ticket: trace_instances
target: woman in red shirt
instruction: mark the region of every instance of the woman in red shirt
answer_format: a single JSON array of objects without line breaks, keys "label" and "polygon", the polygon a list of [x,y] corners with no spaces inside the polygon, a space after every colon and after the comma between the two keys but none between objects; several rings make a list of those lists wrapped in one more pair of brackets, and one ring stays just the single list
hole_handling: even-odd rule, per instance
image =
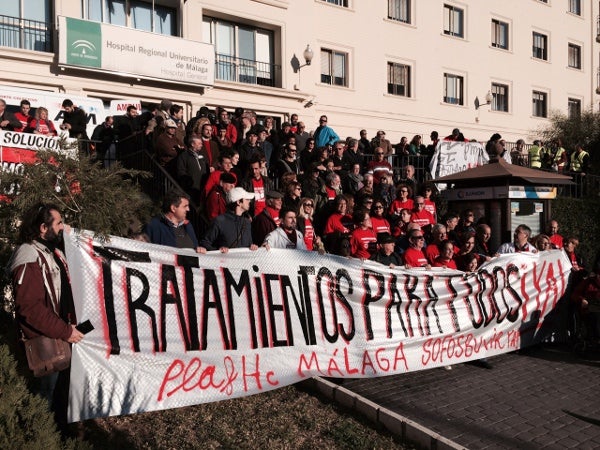
[{"label": "woman in red shirt", "polygon": [[364,259],[368,259],[376,253],[377,236],[373,230],[370,216],[367,210],[359,209],[353,213],[353,221],[355,225],[355,229],[352,231],[350,239],[351,255],[353,257]]},{"label": "woman in red shirt", "polygon": [[372,207],[371,212],[371,216],[372,228],[376,234],[383,233],[387,233],[391,234],[391,229],[390,224],[387,219],[383,216],[384,212],[384,204],[380,201],[375,201]]},{"label": "woman in red shirt", "polygon": [[306,246],[308,251],[317,250],[322,250],[322,245],[320,237],[315,234],[313,223],[314,199],[304,197],[301,201],[298,216],[297,225],[297,229],[302,232]]},{"label": "woman in red shirt", "polygon": [[46,135],[57,136],[57,132],[52,122],[53,121],[48,120],[48,110],[44,107],[38,107],[36,111],[36,118],[32,121],[31,126],[32,132],[35,134],[41,134]]},{"label": "woman in red shirt", "polygon": [[454,246],[452,242],[448,240],[443,240],[439,245],[439,249],[440,253],[435,259],[432,266],[435,267],[442,267],[452,269],[457,269],[456,261],[454,259]]},{"label": "woman in red shirt", "polygon": [[346,218],[348,204],[346,198],[342,195],[338,195],[334,201],[334,211],[327,220],[323,233],[324,236],[337,232],[344,234],[350,233],[350,229],[345,224],[347,217]]},{"label": "woman in red shirt", "polygon": [[393,231],[393,236],[397,237],[406,235],[408,225],[410,222],[412,214],[411,210],[405,209],[400,210],[399,220],[394,224]]}]

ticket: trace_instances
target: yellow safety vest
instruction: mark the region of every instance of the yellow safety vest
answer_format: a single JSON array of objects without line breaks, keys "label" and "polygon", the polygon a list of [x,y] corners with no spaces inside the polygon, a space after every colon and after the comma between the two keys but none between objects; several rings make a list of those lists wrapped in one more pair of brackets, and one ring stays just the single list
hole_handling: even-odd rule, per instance
[{"label": "yellow safety vest", "polygon": [[583,158],[589,154],[585,151],[583,150],[580,152],[574,152],[571,156],[571,171],[576,172],[581,172],[582,168]]},{"label": "yellow safety vest", "polygon": [[535,145],[529,149],[529,157],[530,167],[535,168],[541,168],[541,160],[540,156],[541,152],[541,148],[539,146]]}]

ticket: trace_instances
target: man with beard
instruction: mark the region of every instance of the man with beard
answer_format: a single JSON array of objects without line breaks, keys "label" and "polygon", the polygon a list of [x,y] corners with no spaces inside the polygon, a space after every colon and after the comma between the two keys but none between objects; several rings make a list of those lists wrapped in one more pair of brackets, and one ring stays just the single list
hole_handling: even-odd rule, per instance
[{"label": "man with beard", "polygon": [[267,249],[276,248],[306,250],[306,245],[304,241],[304,237],[302,233],[296,229],[297,222],[296,213],[293,209],[287,208],[282,208],[279,214],[280,222],[280,226],[276,228],[266,236],[263,244]]},{"label": "man with beard", "polygon": [[[75,328],[77,321],[64,253],[58,248],[61,243],[64,226],[58,207],[41,203],[35,205],[26,212],[20,227],[19,246],[14,252],[8,265],[12,278],[17,323],[25,339],[31,339],[41,335],[75,344],[83,339],[83,334]],[[55,414],[55,420],[63,432],[67,423],[67,406],[70,368],[35,378],[34,391],[48,400]]]}]

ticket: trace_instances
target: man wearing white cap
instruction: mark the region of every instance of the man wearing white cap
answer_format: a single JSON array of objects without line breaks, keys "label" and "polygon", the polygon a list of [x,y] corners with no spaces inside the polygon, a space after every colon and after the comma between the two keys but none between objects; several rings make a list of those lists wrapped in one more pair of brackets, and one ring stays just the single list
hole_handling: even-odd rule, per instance
[{"label": "man wearing white cap", "polygon": [[207,250],[219,250],[223,253],[227,253],[230,248],[250,248],[250,250],[256,250],[259,246],[252,244],[251,224],[250,220],[245,214],[250,210],[250,201],[255,198],[254,194],[248,192],[240,187],[236,187],[227,193],[226,199],[227,203],[227,211],[214,219],[210,225],[205,235],[200,241],[200,246]]}]

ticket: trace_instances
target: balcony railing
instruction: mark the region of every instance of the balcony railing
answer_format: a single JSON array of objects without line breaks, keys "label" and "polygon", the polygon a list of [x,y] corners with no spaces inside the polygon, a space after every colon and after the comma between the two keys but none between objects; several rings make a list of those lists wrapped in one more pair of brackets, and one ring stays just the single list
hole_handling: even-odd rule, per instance
[{"label": "balcony railing", "polygon": [[232,81],[241,83],[265,86],[276,87],[276,72],[280,70],[282,66],[273,64],[246,59],[220,54],[216,54],[216,79],[224,81]]},{"label": "balcony railing", "polygon": [[50,23],[0,15],[0,46],[47,52],[53,52],[52,35],[52,27]]}]

